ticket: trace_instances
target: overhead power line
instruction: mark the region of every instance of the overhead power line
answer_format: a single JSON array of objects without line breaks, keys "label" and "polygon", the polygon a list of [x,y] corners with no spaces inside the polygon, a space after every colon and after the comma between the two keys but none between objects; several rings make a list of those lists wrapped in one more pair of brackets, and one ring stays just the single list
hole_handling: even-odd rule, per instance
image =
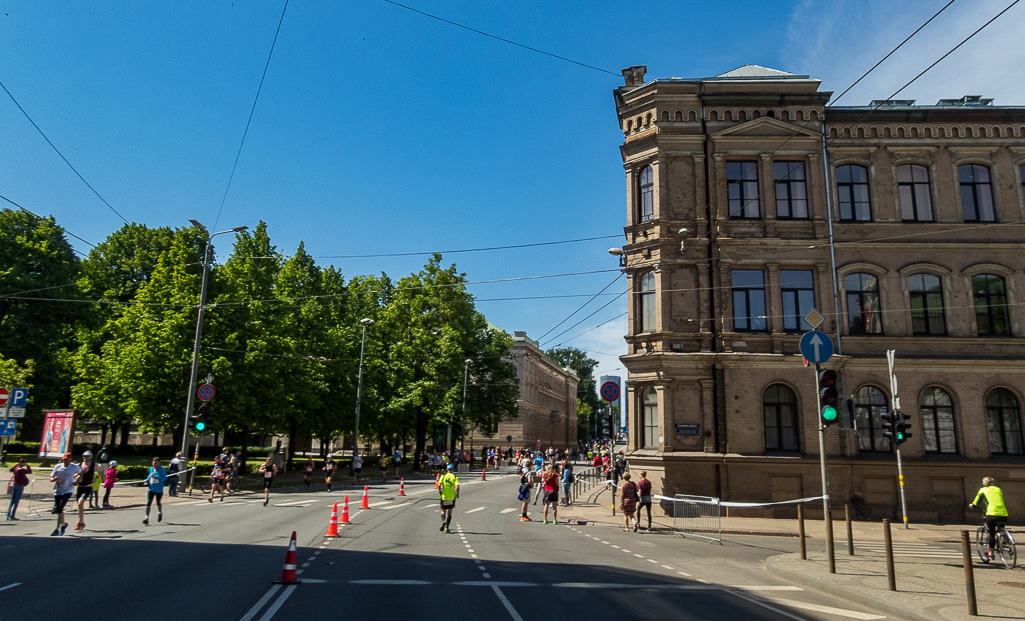
[{"label": "overhead power line", "polygon": [[21,105],[7,87],[0,80],[0,86],[7,94],[12,101],[47,143],[84,184],[115,214],[127,224],[128,220],[119,212],[102,196],[98,192],[79,172],[75,167],[60,151]]},{"label": "overhead power line", "polygon": [[282,11],[261,77],[260,81],[249,115],[247,122],[225,190],[212,229],[216,229],[220,217],[230,189],[252,120],[260,95],[269,66],[288,5],[288,0],[285,1]]},{"label": "overhead power line", "polygon": [[[312,257],[316,259],[341,259],[364,258],[375,258],[417,256],[428,256],[434,254],[453,254],[539,247],[598,240],[618,238],[619,234],[613,235],[599,236],[566,240],[488,247],[465,249],[392,253],[386,253],[351,255],[329,255]],[[250,257],[254,258],[277,258],[275,257]]]},{"label": "overhead power line", "polygon": [[536,339],[540,342],[549,334],[558,328],[592,302],[600,296],[610,287],[621,278],[623,274],[620,273],[611,281],[597,293],[595,294],[582,305],[575,310],[561,321]]},{"label": "overhead power line", "polygon": [[611,71],[530,46],[502,37],[426,12],[393,0],[381,0],[387,3],[435,20],[496,40],[540,54],[582,67],[618,77],[620,77],[620,73]]}]

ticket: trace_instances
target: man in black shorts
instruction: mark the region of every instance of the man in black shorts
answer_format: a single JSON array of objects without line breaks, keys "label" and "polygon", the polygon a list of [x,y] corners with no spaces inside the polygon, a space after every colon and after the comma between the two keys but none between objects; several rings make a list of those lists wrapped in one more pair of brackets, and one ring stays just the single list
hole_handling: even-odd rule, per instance
[{"label": "man in black shorts", "polygon": [[55,466],[51,473],[50,481],[55,483],[53,513],[57,515],[57,527],[50,536],[64,535],[67,525],[65,518],[65,507],[71,496],[76,478],[81,472],[79,465],[71,463],[72,454],[69,452],[64,454],[60,463]]}]

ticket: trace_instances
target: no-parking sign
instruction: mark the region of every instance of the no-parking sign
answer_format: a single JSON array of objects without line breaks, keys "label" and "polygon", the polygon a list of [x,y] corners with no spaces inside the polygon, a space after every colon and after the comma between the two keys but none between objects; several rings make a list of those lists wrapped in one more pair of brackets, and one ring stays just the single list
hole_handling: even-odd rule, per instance
[{"label": "no-parking sign", "polygon": [[607,381],[601,385],[600,392],[602,399],[608,402],[613,402],[618,400],[620,396],[620,389],[618,383],[613,381]]}]

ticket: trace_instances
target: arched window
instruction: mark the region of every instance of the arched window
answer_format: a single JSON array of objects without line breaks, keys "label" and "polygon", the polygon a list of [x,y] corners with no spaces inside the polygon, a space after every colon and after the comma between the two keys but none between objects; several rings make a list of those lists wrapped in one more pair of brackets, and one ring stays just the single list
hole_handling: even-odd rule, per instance
[{"label": "arched window", "polygon": [[845,221],[872,221],[868,176],[868,170],[864,166],[856,165],[844,165],[836,168],[838,196],[840,211],[840,220]]},{"label": "arched window", "polygon": [[855,273],[844,276],[844,284],[847,306],[848,332],[853,335],[860,334],[882,334],[878,278],[872,274],[862,273]]},{"label": "arched window", "polygon": [[989,167],[973,164],[967,164],[958,167],[963,216],[965,221],[987,221],[992,222],[996,220],[992,187]]},{"label": "arched window", "polygon": [[650,332],[656,330],[655,293],[655,277],[654,272],[649,272],[641,277],[639,293],[640,332]]},{"label": "arched window", "polygon": [[781,384],[771,384],[763,394],[763,408],[765,431],[765,447],[767,451],[792,451],[796,452],[800,450],[796,398],[795,394],[788,386]]},{"label": "arched window", "polygon": [[981,274],[972,277],[972,286],[977,322],[978,335],[985,335],[1005,336],[1010,335],[1010,325],[1005,286],[1003,278],[990,274]]},{"label": "arched window", "polygon": [[928,387],[920,393],[919,403],[924,445],[926,453],[957,453],[957,446],[952,399],[948,393],[938,387]]},{"label": "arched window", "polygon": [[931,274],[915,274],[908,277],[908,286],[912,318],[912,327],[914,335],[945,335],[945,327],[942,288],[940,278]]},{"label": "arched window", "polygon": [[889,410],[888,400],[882,390],[874,386],[863,386],[856,391],[854,396],[855,408],[855,415],[858,433],[859,450],[863,452],[887,452],[891,450],[891,444],[889,439],[883,436],[882,422],[882,415]]},{"label": "arched window", "polygon": [[639,178],[639,196],[640,218],[642,222],[651,220],[654,216],[653,195],[653,170],[651,166],[645,166],[641,171]]},{"label": "arched window", "polygon": [[991,452],[995,454],[1007,454],[1020,455],[1025,454],[1025,442],[1022,435],[1021,415],[1017,398],[1009,390],[1002,388],[995,388],[988,393],[986,399],[986,405],[987,427]]},{"label": "arched window", "polygon": [[648,386],[642,393],[642,447],[646,448],[658,446],[658,395],[655,388]]},{"label": "arched window", "polygon": [[901,165],[897,169],[898,185],[902,219],[906,221],[918,221],[929,222],[933,221],[933,212],[931,202],[931,195],[928,169],[922,165]]}]

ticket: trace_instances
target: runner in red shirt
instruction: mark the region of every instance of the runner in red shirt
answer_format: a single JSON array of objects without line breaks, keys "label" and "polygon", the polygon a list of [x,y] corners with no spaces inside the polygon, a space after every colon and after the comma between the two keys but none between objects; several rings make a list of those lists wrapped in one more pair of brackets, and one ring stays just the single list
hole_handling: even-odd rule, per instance
[{"label": "runner in red shirt", "polygon": [[553,519],[552,524],[557,524],[557,512],[559,501],[559,492],[560,478],[555,466],[552,462],[545,471],[542,477],[544,488],[543,505],[544,503],[544,523],[548,524],[547,518],[549,505],[551,505],[553,512]]}]

